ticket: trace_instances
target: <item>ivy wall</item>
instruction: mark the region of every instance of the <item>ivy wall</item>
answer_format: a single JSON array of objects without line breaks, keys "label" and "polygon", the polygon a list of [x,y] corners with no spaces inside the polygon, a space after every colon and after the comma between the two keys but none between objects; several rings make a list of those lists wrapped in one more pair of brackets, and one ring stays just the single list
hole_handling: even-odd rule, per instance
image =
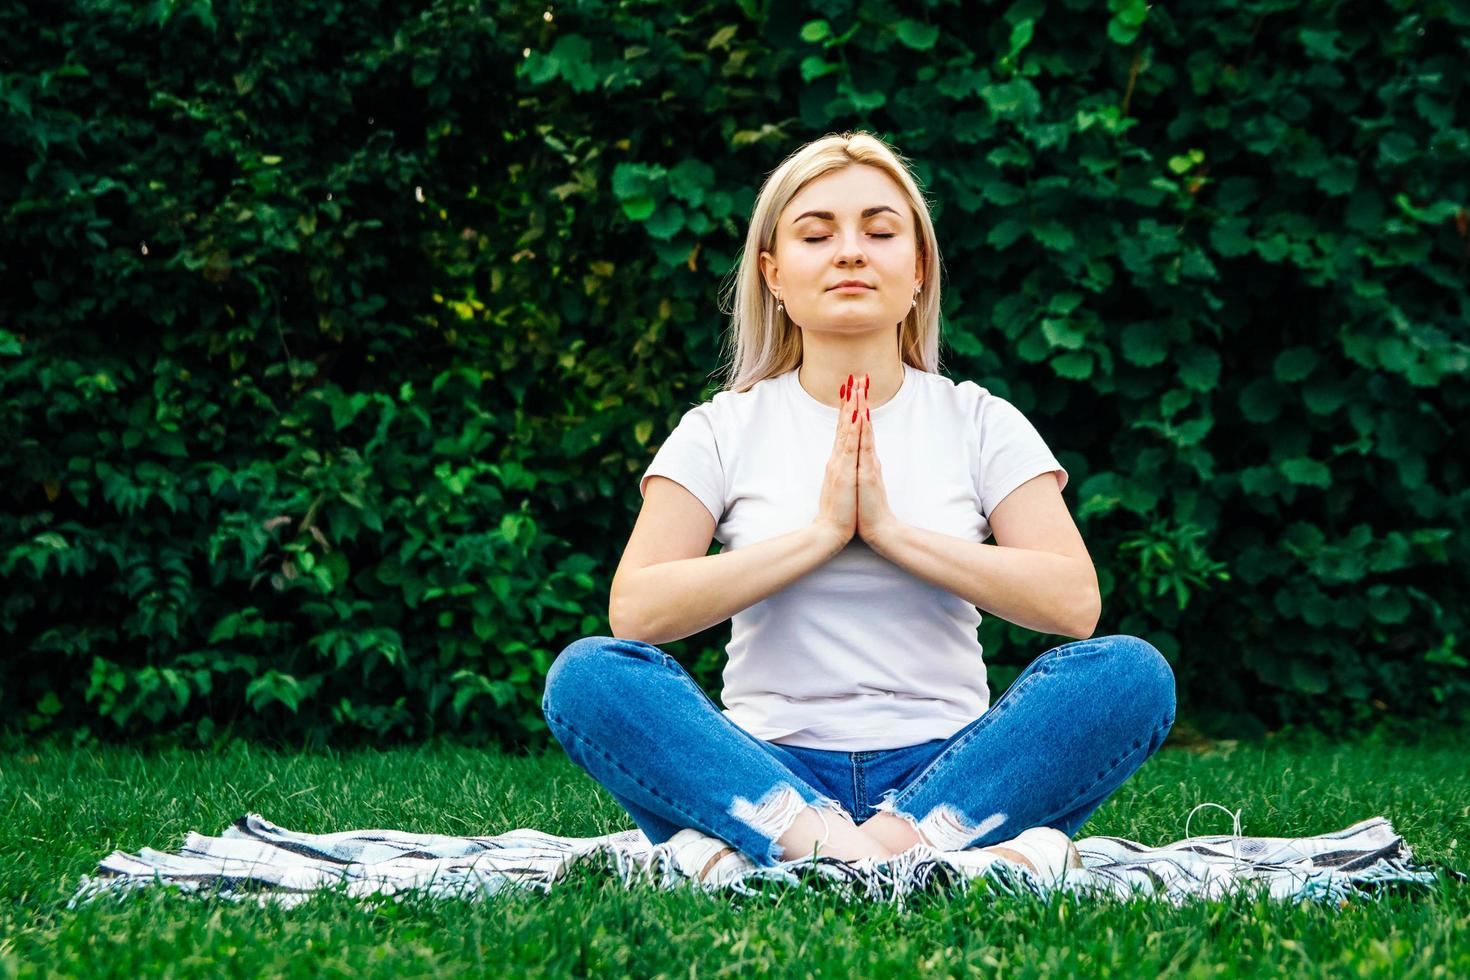
[{"label": "ivy wall", "polygon": [[[1146,636],[1174,663],[1184,721],[1223,735],[1305,724],[1330,731],[1463,720],[1468,697],[1465,411],[1469,405],[1470,15],[1454,3],[1343,3],[945,2],[701,3],[16,2],[0,7],[0,606],[0,713],[20,730],[389,740],[445,733],[505,744],[546,743],[538,702],[548,664],[574,638],[607,631],[608,584],[639,505],[636,478],[683,412],[716,390],[723,351],[719,298],[761,178],[802,141],[845,128],[876,131],[911,158],[932,200],[945,259],[943,371],[1009,397],[1036,422],[1073,476],[1066,496],[1098,565],[1105,601],[1099,632]],[[988,616],[982,634],[996,689],[1061,637],[1042,637]],[[715,693],[728,624],[667,646]]]}]

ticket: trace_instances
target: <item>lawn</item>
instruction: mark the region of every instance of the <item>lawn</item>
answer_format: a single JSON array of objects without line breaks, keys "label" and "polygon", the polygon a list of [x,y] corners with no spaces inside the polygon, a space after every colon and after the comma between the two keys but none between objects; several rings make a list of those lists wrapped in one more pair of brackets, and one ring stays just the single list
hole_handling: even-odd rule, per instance
[{"label": "lawn", "polygon": [[[1059,894],[1047,902],[986,892],[913,896],[906,908],[846,902],[833,893],[791,892],[756,901],[693,892],[625,891],[618,882],[578,869],[548,894],[518,891],[478,903],[406,900],[371,909],[342,896],[324,895],[293,910],[201,901],[152,889],[116,907],[108,901],[66,909],[81,876],[114,848],[176,850],[189,829],[214,835],[247,810],[294,830],[320,833],[373,826],[480,836],[528,826],[559,834],[592,836],[633,826],[616,802],[558,751],[513,757],[459,746],[301,754],[232,743],[216,752],[11,741],[0,756],[0,806],[6,810],[0,878],[0,977],[69,975],[420,976],[460,972],[657,976],[790,975],[875,976],[933,974],[1212,976],[1257,975],[1470,976],[1470,884],[1442,875],[1439,887],[1339,906],[1285,905],[1245,898],[1175,907],[1161,902],[1082,901]],[[1152,844],[1181,839],[1190,808],[1207,800],[1240,810],[1243,834],[1281,836],[1323,833],[1374,815],[1386,815],[1415,851],[1415,862],[1470,870],[1470,783],[1461,736],[1450,733],[1414,745],[1276,738],[1255,745],[1172,740],[1093,815],[1078,837],[1109,833]],[[1212,807],[1192,817],[1191,835],[1228,833],[1231,818]]]}]

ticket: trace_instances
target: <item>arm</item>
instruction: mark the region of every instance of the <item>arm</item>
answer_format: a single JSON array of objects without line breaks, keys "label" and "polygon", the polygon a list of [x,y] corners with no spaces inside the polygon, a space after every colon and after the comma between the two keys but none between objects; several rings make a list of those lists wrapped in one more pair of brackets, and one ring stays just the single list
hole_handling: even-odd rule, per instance
[{"label": "arm", "polygon": [[786,587],[835,556],[843,547],[836,532],[817,522],[809,526],[738,549],[705,556],[658,563],[633,572],[608,618],[614,635],[656,645],[681,639],[717,624]]},{"label": "arm", "polygon": [[966,600],[985,611],[1032,630],[1084,639],[1093,635],[1101,614],[1101,600],[1096,572],[1084,543],[1064,505],[1057,482],[1051,473],[1042,474],[1019,486],[998,503],[989,519],[997,544],[990,545],[891,521],[868,541],[877,553],[917,576]]}]

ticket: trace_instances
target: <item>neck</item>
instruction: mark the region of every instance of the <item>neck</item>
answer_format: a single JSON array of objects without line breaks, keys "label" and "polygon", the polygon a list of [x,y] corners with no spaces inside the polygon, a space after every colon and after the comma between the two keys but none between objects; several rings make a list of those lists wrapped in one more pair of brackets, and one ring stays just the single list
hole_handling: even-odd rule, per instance
[{"label": "neck", "polygon": [[857,359],[845,359],[840,363],[815,363],[805,358],[797,373],[798,380],[807,393],[823,404],[834,409],[840,408],[843,403],[840,390],[851,374],[855,386],[863,384],[863,374],[868,374],[867,402],[870,408],[878,408],[892,399],[902,386],[904,379],[903,363],[896,359],[881,363],[867,362]]}]

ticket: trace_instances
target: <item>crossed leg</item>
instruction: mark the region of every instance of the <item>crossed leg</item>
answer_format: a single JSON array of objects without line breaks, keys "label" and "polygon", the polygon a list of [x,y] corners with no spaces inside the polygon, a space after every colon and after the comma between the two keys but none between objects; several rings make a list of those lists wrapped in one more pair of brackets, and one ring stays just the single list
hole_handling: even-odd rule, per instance
[{"label": "crossed leg", "polygon": [[[891,812],[884,811],[876,814],[859,825],[859,829],[888,849],[891,854],[897,854],[919,843],[932,846],[922,833],[904,819]],[[1031,863],[1014,850],[997,845],[980,848],[1013,862],[1018,862],[1035,870]]]},{"label": "crossed leg", "polygon": [[[811,854],[814,850],[844,860],[854,860],[869,857],[885,860],[919,843],[932,846],[919,830],[897,815],[882,811],[859,825],[855,825],[844,815],[827,810],[820,814],[812,807],[800,814],[779,840],[787,859]],[[997,845],[981,849],[1032,868],[1030,862],[1013,850]],[[727,847],[712,856],[699,874],[702,879],[718,860],[734,850]]]}]

